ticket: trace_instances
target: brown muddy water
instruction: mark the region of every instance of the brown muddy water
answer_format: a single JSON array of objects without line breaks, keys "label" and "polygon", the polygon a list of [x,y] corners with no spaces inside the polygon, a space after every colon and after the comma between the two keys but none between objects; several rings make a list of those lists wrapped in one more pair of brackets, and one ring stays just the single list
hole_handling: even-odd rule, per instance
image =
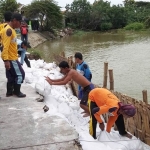
[{"label": "brown muddy water", "polygon": [[[93,74],[92,82],[101,86],[103,85],[103,78],[104,62],[108,62],[108,68],[113,69],[114,77],[114,83],[115,91],[121,92],[139,100],[143,99],[142,98],[142,90],[148,90],[148,98],[150,103],[150,33],[143,32],[145,33],[108,33],[90,32],[91,33],[80,34],[71,36],[58,40],[48,41],[43,44],[38,46],[38,49],[44,50],[44,59],[48,62],[53,61],[53,53],[58,54],[62,51],[65,51],[66,56],[74,55],[74,53],[78,51],[82,53],[84,57],[84,59],[89,65]],[[109,87],[109,80],[108,82],[108,89]]]}]

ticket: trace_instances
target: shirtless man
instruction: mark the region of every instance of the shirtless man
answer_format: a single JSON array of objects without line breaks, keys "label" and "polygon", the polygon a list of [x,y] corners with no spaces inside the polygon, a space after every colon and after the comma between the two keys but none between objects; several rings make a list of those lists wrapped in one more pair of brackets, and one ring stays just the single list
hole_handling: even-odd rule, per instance
[{"label": "shirtless man", "polygon": [[83,96],[80,103],[80,107],[85,111],[85,113],[89,114],[89,110],[87,105],[88,97],[89,92],[93,89],[94,89],[94,85],[86,79],[83,75],[79,74],[76,70],[70,68],[68,64],[68,62],[64,61],[63,61],[59,64],[60,72],[65,75],[63,78],[55,80],[53,80],[48,77],[46,77],[46,81],[51,85],[64,85],[68,83],[68,82],[72,80],[74,81],[83,88]]}]

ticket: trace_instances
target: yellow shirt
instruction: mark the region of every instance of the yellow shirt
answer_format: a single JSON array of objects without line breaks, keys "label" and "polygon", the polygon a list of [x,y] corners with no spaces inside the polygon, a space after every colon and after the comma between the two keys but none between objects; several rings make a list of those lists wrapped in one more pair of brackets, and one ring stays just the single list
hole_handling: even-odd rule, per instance
[{"label": "yellow shirt", "polygon": [[1,33],[2,43],[3,49],[1,55],[2,59],[5,60],[16,60],[18,59],[17,42],[17,38],[15,30],[8,25],[6,27],[2,29]]},{"label": "yellow shirt", "polygon": [[0,31],[4,28],[7,23],[3,23],[1,24],[0,25]]},{"label": "yellow shirt", "polygon": [[1,24],[0,25],[0,46],[2,44],[2,40],[1,35],[2,31],[7,24],[8,23],[3,23]]}]

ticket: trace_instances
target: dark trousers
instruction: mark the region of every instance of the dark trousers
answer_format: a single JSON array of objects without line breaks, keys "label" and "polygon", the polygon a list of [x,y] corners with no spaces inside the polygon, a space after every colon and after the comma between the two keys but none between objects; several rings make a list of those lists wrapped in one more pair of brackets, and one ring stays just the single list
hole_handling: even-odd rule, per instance
[{"label": "dark trousers", "polygon": [[25,79],[25,73],[19,61],[15,60],[17,61],[10,61],[10,66],[12,67],[8,70],[6,70],[6,77],[8,81],[8,83],[20,84],[23,83],[24,77]]},{"label": "dark trousers", "polygon": [[28,42],[28,34],[25,35],[21,34],[21,40],[24,41]]},{"label": "dark trousers", "polygon": [[120,114],[115,122],[116,125],[120,135],[124,135],[127,134],[126,129],[125,131],[125,126],[124,121],[122,113],[121,116]]},{"label": "dark trousers", "polygon": [[80,94],[81,98],[80,104],[87,106],[88,101],[88,97],[89,93],[93,88],[94,90],[94,86],[91,82],[91,84],[83,88],[83,90],[81,90],[82,95],[81,96]]},{"label": "dark trousers", "polygon": [[26,54],[24,60],[27,66],[31,68],[30,61],[29,62],[28,58]]}]

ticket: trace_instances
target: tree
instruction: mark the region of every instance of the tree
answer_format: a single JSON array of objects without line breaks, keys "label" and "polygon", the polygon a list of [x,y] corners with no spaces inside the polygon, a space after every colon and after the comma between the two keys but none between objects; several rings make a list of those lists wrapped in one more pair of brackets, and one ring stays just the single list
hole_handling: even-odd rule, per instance
[{"label": "tree", "polygon": [[13,12],[17,11],[18,5],[16,0],[0,0],[0,11],[2,14],[7,11],[9,11]]},{"label": "tree", "polygon": [[62,25],[62,14],[60,10],[60,7],[55,4],[55,2],[51,0],[36,0],[31,3],[31,4],[24,8],[25,14],[26,17],[32,19],[38,18],[40,22],[40,24],[43,30],[45,27],[48,30],[52,30],[50,29],[57,27],[55,28],[60,28]]},{"label": "tree", "polygon": [[111,27],[114,29],[116,29],[124,27],[127,23],[127,18],[125,8],[120,5],[113,5],[110,9],[108,13],[110,19],[110,23],[111,22],[113,26]]},{"label": "tree", "polygon": [[92,6],[91,8],[90,17],[89,15],[90,20],[88,24],[86,25],[87,27],[88,28],[92,30],[101,30],[101,26],[104,30],[106,24],[107,27],[109,27],[111,26],[111,23],[109,21],[110,19],[108,15],[108,12],[110,8],[110,2],[105,1],[107,2],[102,1],[104,0],[100,0],[96,1],[96,0],[95,1]]},{"label": "tree", "polygon": [[72,5],[66,5],[66,13],[65,11],[66,19],[70,20],[69,21],[69,23],[74,24],[76,24],[76,27],[80,29],[86,29],[86,25],[88,24],[90,18],[89,18],[91,10],[91,6],[89,2],[86,1],[88,0],[75,0],[70,4]]}]

